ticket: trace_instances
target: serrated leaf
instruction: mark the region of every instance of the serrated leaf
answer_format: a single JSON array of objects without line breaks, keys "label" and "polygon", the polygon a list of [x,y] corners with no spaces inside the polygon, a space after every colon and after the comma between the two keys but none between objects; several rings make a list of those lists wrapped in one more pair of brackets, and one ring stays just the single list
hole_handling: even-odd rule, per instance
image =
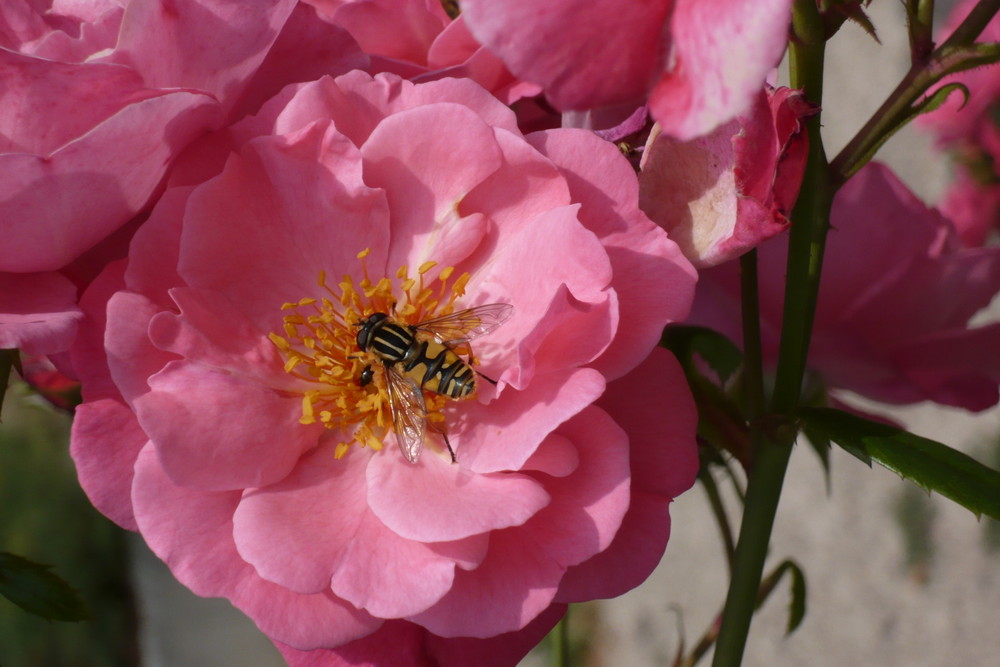
[{"label": "serrated leaf", "polygon": [[694,353],[700,356],[718,375],[724,384],[739,369],[743,362],[742,350],[736,344],[721,333],[705,327],[685,325],[672,325],[664,331],[661,344],[672,351],[682,364],[692,361]]},{"label": "serrated leaf", "polygon": [[833,408],[802,408],[798,415],[807,428],[817,431],[868,464],[873,461],[916,483],[927,490],[936,492],[967,508],[978,516],[983,514],[1000,520],[1000,473],[982,464],[965,454],[943,444],[908,432],[896,427],[872,421]]},{"label": "serrated leaf", "polygon": [[806,424],[802,431],[820,460],[824,473],[824,477],[828,494],[831,489],[830,466],[830,451],[832,447],[830,439],[823,434],[811,428]]},{"label": "serrated leaf", "polygon": [[40,564],[7,552],[0,552],[0,594],[26,611],[50,620],[71,621],[79,621],[88,618],[86,607],[76,591],[62,579],[50,571],[50,566]]},{"label": "serrated leaf", "polygon": [[790,591],[791,595],[789,605],[789,615],[786,634],[790,634],[798,628],[805,616],[806,610],[806,582],[804,572],[793,560],[785,559],[769,575],[762,580],[758,593],[756,606],[759,608],[766,600],[785,574],[789,575],[791,579]]}]

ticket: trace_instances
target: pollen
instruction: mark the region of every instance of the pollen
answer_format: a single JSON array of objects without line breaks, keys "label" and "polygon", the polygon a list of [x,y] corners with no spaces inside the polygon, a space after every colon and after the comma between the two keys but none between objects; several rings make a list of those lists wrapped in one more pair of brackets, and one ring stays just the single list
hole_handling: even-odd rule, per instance
[{"label": "pollen", "polygon": [[[284,357],[284,371],[303,381],[301,424],[319,424],[342,437],[334,451],[335,458],[342,459],[354,444],[381,451],[385,437],[392,431],[392,415],[382,362],[370,353],[362,351],[357,345],[358,323],[376,312],[386,313],[399,322],[411,325],[454,312],[456,301],[463,296],[470,274],[463,273],[453,280],[454,267],[446,267],[431,278],[431,271],[438,265],[431,261],[421,264],[414,277],[407,266],[400,267],[392,277],[372,278],[365,263],[371,249],[357,254],[360,269],[354,275],[346,274],[333,285],[325,271],[319,273],[316,293],[282,305],[283,321],[280,333],[270,333],[269,338]],[[425,392],[428,422],[441,423],[445,419],[441,411],[447,400],[438,394]],[[362,386],[361,377],[366,368],[371,368],[373,379]]]}]

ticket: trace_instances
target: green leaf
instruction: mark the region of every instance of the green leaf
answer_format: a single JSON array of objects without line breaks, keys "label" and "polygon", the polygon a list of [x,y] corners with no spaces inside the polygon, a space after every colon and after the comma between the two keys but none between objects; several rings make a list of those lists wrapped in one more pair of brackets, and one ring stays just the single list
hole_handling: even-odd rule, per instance
[{"label": "green leaf", "polygon": [[1000,520],[1000,473],[980,463],[965,454],[943,444],[908,432],[899,428],[865,419],[842,411],[829,408],[802,408],[798,414],[805,427],[823,435],[869,465],[874,461],[912,481],[929,491],[934,491],[962,505],[978,516],[983,514]]},{"label": "green leaf", "polygon": [[780,563],[774,571],[762,580],[757,599],[757,609],[761,606],[786,573],[791,577],[791,597],[789,605],[789,615],[786,634],[790,634],[798,628],[805,616],[806,610],[806,582],[804,572],[794,561],[787,559]]},{"label": "green leaf", "polygon": [[671,325],[664,331],[661,344],[672,351],[681,363],[687,367],[693,360],[695,354],[701,357],[718,375],[724,384],[739,369],[743,362],[743,355],[739,346],[722,334],[704,327],[684,325]]},{"label": "green leaf", "polygon": [[6,552],[0,552],[0,594],[26,611],[50,620],[71,621],[79,621],[88,618],[86,608],[76,591],[63,580],[49,571],[49,567]]},{"label": "green leaf", "polygon": [[[3,402],[9,382],[11,367],[15,368],[20,372],[21,368],[17,349],[0,349],[0,411],[2,411]],[[2,412],[0,412],[0,418],[2,418]]]}]

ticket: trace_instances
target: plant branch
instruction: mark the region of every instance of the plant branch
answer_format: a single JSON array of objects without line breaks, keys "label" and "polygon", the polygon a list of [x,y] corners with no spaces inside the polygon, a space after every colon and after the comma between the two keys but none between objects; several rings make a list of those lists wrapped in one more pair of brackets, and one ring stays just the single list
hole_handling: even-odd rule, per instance
[{"label": "plant branch", "polygon": [[[810,144],[809,157],[800,195],[792,215],[781,343],[773,406],[778,413],[791,414],[798,403],[812,326],[833,189],[820,133],[821,114],[817,114],[806,121]],[[713,661],[714,667],[737,667],[741,662],[760,584],[774,520],[791,449],[791,438],[761,438],[749,475],[745,508],[736,553],[736,562],[723,613],[723,619]],[[793,38],[790,44],[792,85],[805,91],[807,98],[819,107],[822,101],[822,81],[825,52],[821,17],[814,0],[796,0],[793,10]]]},{"label": "plant branch", "polygon": [[941,46],[926,55],[913,52],[914,61],[907,73],[880,107],[830,164],[837,188],[859,170],[874,154],[881,145],[921,110],[915,104],[933,85],[951,73],[996,61],[998,55],[992,50],[972,47],[975,40],[1000,8],[1000,0],[981,0],[977,5]]}]

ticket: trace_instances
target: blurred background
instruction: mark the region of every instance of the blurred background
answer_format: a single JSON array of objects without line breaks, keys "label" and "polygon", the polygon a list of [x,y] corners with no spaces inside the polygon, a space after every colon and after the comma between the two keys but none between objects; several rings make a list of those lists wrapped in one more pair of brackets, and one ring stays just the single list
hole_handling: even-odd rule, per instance
[{"label": "blurred background", "polygon": [[[806,571],[808,612],[800,628],[786,638],[788,583],[782,582],[753,622],[745,665],[1000,665],[996,612],[1000,605],[1000,527],[937,496],[930,496],[885,469],[870,469],[836,448],[832,454],[829,480],[812,450],[801,446],[792,459],[776,522],[769,568],[789,557]],[[0,548],[48,565],[81,592],[92,618],[78,623],[49,622],[22,612],[0,597],[0,667],[112,667],[265,666],[285,664],[267,639],[225,600],[198,598],[181,586],[135,535],[125,534],[96,512],[78,487],[67,449],[70,418],[52,409],[19,385],[9,391],[0,426]],[[689,650],[718,615],[729,582],[720,538],[703,489],[697,485],[673,505],[673,533],[662,565],[642,587],[618,599],[572,607],[570,633],[575,665],[639,667],[670,664],[682,641]],[[901,3],[879,2],[869,8],[882,44],[848,23],[830,44],[824,110],[827,153],[836,154],[881,102],[908,68],[908,51]],[[995,467],[1000,467],[1000,409],[977,415],[929,405],[893,410],[888,413],[917,433],[950,444]],[[878,154],[927,202],[938,200],[950,175],[947,160],[933,152],[930,137],[906,127]],[[523,660],[526,667],[548,664],[545,644]],[[730,495],[725,499],[732,520],[739,520],[738,502]],[[869,403],[863,406],[874,413],[887,409]],[[952,3],[939,2],[938,13],[945,13]],[[988,319],[1000,319],[996,302]]]}]

